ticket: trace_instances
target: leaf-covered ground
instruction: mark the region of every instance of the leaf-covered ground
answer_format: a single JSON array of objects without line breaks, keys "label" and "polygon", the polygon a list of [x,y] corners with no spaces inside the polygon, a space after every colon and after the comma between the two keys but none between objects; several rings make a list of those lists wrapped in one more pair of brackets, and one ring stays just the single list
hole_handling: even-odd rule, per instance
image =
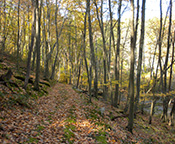
[{"label": "leaf-covered ground", "polygon": [[[31,108],[27,108],[22,106],[15,106],[15,105],[11,108],[4,108],[0,113],[0,143],[58,143],[96,144],[97,143],[101,144],[126,143],[175,143],[175,131],[174,127],[168,127],[167,124],[161,124],[158,119],[154,118],[152,126],[148,124],[147,116],[138,115],[135,121],[133,134],[129,133],[126,128],[127,124],[127,118],[121,118],[111,121],[111,118],[114,116],[121,115],[119,109],[112,108],[108,103],[104,103],[93,98],[93,103],[88,103],[88,95],[80,94],[73,90],[71,86],[69,85],[58,83],[49,89],[49,94],[45,96],[38,98],[35,103],[32,104]],[[101,115],[100,108],[105,106],[105,111],[104,115]]]}]

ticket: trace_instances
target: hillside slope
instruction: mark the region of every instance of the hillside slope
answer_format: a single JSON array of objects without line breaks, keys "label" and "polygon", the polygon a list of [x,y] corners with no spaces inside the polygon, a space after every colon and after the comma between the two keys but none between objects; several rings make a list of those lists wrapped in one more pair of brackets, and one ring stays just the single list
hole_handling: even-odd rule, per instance
[{"label": "hillside slope", "polygon": [[[67,85],[58,83],[53,87],[49,89],[49,94],[38,99],[34,105],[30,108],[18,107],[11,109],[2,110],[0,113],[0,121],[1,125],[0,134],[0,143],[87,143],[91,144],[100,143],[138,143],[171,143],[175,142],[175,132],[172,128],[165,125],[160,125],[154,118],[153,125],[149,125],[145,116],[139,115],[137,120],[135,120],[134,131],[131,135],[126,129],[127,122],[127,118],[120,118],[114,121],[111,121],[111,117],[115,115],[120,115],[119,109],[112,108],[107,104],[93,99],[93,103],[88,103],[88,99],[87,95],[79,94],[74,91],[70,85]],[[100,110],[101,107],[105,107],[104,115],[101,115]]]},{"label": "hillside slope", "polygon": [[[67,143],[94,144],[98,143],[102,144],[111,143],[167,143],[175,143],[175,127],[168,127],[166,123],[161,124],[160,119],[153,118],[152,126],[148,124],[148,116],[138,114],[137,118],[135,121],[133,134],[129,133],[126,128],[127,124],[127,115],[122,114],[120,109],[113,108],[109,103],[100,101],[94,98],[92,99],[92,103],[88,103],[88,95],[79,93],[74,90],[71,85],[57,83],[53,86],[49,87],[51,85],[46,81],[44,81],[41,74],[40,92],[33,90],[33,83],[35,74],[32,70],[31,73],[30,82],[26,91],[23,88],[25,73],[25,64],[22,62],[18,72],[14,62],[14,58],[6,54],[1,62],[0,60],[0,76],[5,75],[10,69],[13,74],[7,82],[5,79],[6,85],[2,79],[0,82],[0,143]],[[112,121],[111,119],[117,116],[120,117]]]}]

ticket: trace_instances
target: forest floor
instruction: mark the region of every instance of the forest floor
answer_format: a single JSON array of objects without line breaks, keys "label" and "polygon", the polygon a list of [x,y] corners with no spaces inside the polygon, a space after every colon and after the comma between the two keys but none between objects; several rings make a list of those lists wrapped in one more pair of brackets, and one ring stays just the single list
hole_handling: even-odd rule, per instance
[{"label": "forest floor", "polygon": [[[127,124],[127,118],[119,118],[115,121],[111,121],[110,115],[119,115],[118,109],[112,108],[108,105],[93,98],[93,103],[88,103],[88,97],[83,94],[79,94],[74,91],[70,85],[62,84],[58,83],[51,88],[48,95],[39,98],[34,105],[30,108],[25,108],[21,106],[16,106],[11,109],[5,109],[0,112],[0,121],[1,125],[0,134],[0,143],[77,143],[81,144],[110,143],[175,143],[175,131],[173,127],[169,127],[165,124],[160,123],[158,119],[154,118],[152,126],[148,124],[148,120],[146,116],[138,115],[135,121],[133,134],[129,133],[126,128]],[[99,108],[104,106],[106,110],[102,116],[99,109]]]},{"label": "forest floor", "polygon": [[[15,92],[15,94],[5,93],[5,90],[9,91],[8,88],[5,89],[4,85],[0,84],[0,143],[4,144],[8,143],[12,144],[19,143],[59,143],[57,144],[65,143],[69,144],[73,143],[82,144],[104,144],[141,143],[175,143],[175,127],[171,127],[160,121],[160,118],[154,117],[151,126],[148,122],[148,115],[144,114],[145,115],[138,114],[136,119],[134,121],[134,127],[133,134],[127,131],[126,125],[127,127],[128,118],[122,114],[120,109],[114,108],[108,103],[92,98],[92,103],[88,102],[89,97],[85,94],[76,92],[71,85],[59,83],[56,83],[50,87],[47,87],[48,94],[42,92],[43,96],[36,96],[42,94],[32,90],[31,84],[30,83],[28,91],[32,91],[28,98],[24,99],[25,95],[23,91],[16,88],[11,89]],[[7,61],[0,62],[0,75],[6,72]],[[21,88],[22,84],[13,77],[12,80],[17,83]],[[104,114],[101,114],[100,108],[105,107]],[[122,116],[112,121],[111,119],[116,116]],[[7,67],[11,66],[13,69],[12,62]],[[20,94],[16,93],[19,91]],[[44,89],[42,84],[42,89]]]}]

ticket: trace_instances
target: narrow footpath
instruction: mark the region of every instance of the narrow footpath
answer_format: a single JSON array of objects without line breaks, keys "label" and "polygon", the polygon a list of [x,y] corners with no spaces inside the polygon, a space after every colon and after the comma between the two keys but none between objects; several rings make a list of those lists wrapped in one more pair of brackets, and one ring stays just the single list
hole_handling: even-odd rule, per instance
[{"label": "narrow footpath", "polygon": [[[111,117],[119,114],[115,108],[111,108],[111,106],[100,101],[94,98],[92,99],[92,103],[88,103],[88,96],[84,94],[78,93],[72,89],[71,85],[57,83],[57,84],[50,88],[48,95],[38,98],[31,106],[31,108],[25,108],[21,106],[17,106],[13,108],[8,110],[4,110],[0,111],[0,125],[1,123],[0,132],[0,143],[4,144],[11,143],[15,144],[18,143],[22,143],[52,144],[73,144],[71,143],[80,144],[115,144],[137,142],[143,142],[141,137],[141,133],[134,131],[134,135],[129,133],[126,128],[127,122],[127,118],[121,118],[111,122]],[[101,114],[100,109],[101,107],[105,107],[105,110],[104,114]],[[145,136],[144,133],[145,139],[149,139],[149,135]]]}]

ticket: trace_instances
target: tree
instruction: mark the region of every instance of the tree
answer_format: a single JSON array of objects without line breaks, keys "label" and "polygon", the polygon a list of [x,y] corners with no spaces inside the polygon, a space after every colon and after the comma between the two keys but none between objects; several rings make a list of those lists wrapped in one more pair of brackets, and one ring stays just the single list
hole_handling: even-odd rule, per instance
[{"label": "tree", "polygon": [[163,90],[163,74],[162,70],[163,72],[162,67],[161,57],[162,53],[162,18],[163,20],[162,15],[162,0],[160,0],[160,23],[159,38],[158,42],[159,48],[159,54],[158,63],[160,68],[161,82],[160,80],[162,87]]},{"label": "tree", "polygon": [[[169,25],[168,32],[167,47],[167,51],[165,60],[164,69],[164,80],[163,85],[164,83],[164,89],[163,91],[166,95],[167,89],[167,70],[166,70],[168,62],[170,48],[171,44],[170,41],[171,33],[172,17],[172,0],[170,0],[170,8]],[[169,100],[168,96],[166,96],[163,101],[163,112],[162,119],[165,121],[167,117],[168,108],[168,104]]]},{"label": "tree", "polygon": [[5,50],[6,40],[6,0],[4,0],[3,11],[4,17],[3,30],[3,35],[2,48],[2,54]]},{"label": "tree", "polygon": [[20,23],[19,25],[20,21],[19,19],[20,15],[20,0],[18,0],[18,32],[17,45],[17,70],[19,70],[19,58],[20,44]]},{"label": "tree", "polygon": [[[72,66],[73,64],[71,54],[71,29],[70,24],[71,26],[71,20],[69,23],[69,28],[68,41],[68,45],[69,57],[69,61],[71,64]],[[71,84],[72,80],[71,68],[70,67],[69,74],[69,84]]]},{"label": "tree", "polygon": [[57,15],[58,9],[57,4],[57,0],[56,1],[56,7],[55,16],[55,20],[56,34],[56,41],[57,49],[55,58],[54,63],[52,69],[52,73],[50,79],[54,79],[55,73],[55,69],[58,58],[59,46],[59,38],[61,35],[64,25],[66,18],[66,16],[64,19],[59,33],[58,34],[57,20]]},{"label": "tree", "polygon": [[[98,83],[97,76],[97,67],[95,57],[94,49],[93,40],[92,31],[91,22],[90,7],[90,0],[87,0],[87,12],[88,16],[89,30],[89,37],[90,49],[91,53],[90,56],[92,65],[94,69],[95,74],[94,85],[94,96],[97,97],[97,92],[98,86],[97,88]],[[91,75],[90,78],[91,80]]]},{"label": "tree", "polygon": [[121,10],[122,0],[119,0],[118,13],[118,19],[117,34],[117,49],[115,51],[115,82],[116,80],[115,89],[115,93],[114,102],[114,106],[116,107],[118,106],[119,90],[119,75],[120,59],[119,60],[120,52],[120,46],[121,32],[120,28],[121,16]]},{"label": "tree", "polygon": [[34,88],[37,90],[39,90],[39,84],[40,68],[40,40],[41,36],[39,35],[41,35],[40,31],[41,31],[40,25],[41,27],[41,12],[42,4],[42,0],[41,0],[40,9],[39,6],[39,2],[40,1],[36,0],[36,51],[37,55],[36,66],[36,75],[34,84]]},{"label": "tree", "polygon": [[32,29],[31,36],[31,40],[29,48],[28,56],[27,63],[27,69],[24,85],[24,89],[28,88],[27,87],[30,74],[30,70],[31,66],[30,64],[31,62],[31,58],[34,45],[35,30],[36,16],[36,5],[35,0],[33,0],[32,3]]},{"label": "tree", "polygon": [[91,102],[91,80],[90,76],[91,72],[91,65],[90,68],[90,72],[89,72],[87,59],[86,54],[86,27],[87,19],[86,21],[87,17],[87,14],[88,6],[86,3],[86,10],[84,18],[84,25],[83,40],[83,52],[85,64],[88,81],[89,87],[89,102]]},{"label": "tree", "polygon": [[174,32],[174,37],[172,37],[173,41],[172,39],[172,52],[171,65],[172,63],[170,70],[170,74],[169,83],[169,87],[168,91],[171,91],[172,79],[173,70],[174,56],[174,51],[175,37],[175,30]]},{"label": "tree", "polygon": [[129,130],[132,134],[133,127],[134,115],[134,71],[135,55],[135,47],[134,43],[135,39],[133,38],[135,38],[134,31],[134,0],[130,0],[131,4],[132,17],[131,18],[131,51],[130,66],[130,94],[129,92],[130,100],[129,114],[128,119],[129,117],[128,124],[128,132]]},{"label": "tree", "polygon": [[137,111],[138,103],[139,103],[140,91],[140,81],[141,77],[142,65],[142,56],[144,44],[144,40],[145,34],[144,36],[145,30],[145,12],[146,0],[142,0],[142,13],[141,28],[140,42],[139,47],[139,56],[138,60],[137,73],[137,80],[136,84],[137,90],[135,102],[135,112]]},{"label": "tree", "polygon": [[107,54],[106,45],[106,41],[104,29],[103,18],[103,0],[101,0],[101,8],[100,17],[99,15],[98,8],[96,0],[94,2],[94,5],[95,3],[97,17],[100,29],[103,43],[103,63],[104,67],[103,65],[104,72],[103,77],[104,75],[104,85],[103,96],[106,101],[107,99],[107,65],[109,65],[109,63],[107,61]]},{"label": "tree", "polygon": [[45,65],[45,77],[47,81],[49,78],[49,61],[52,53],[49,53],[50,47],[51,38],[50,35],[50,4],[49,0],[46,0],[47,10],[47,15],[46,20],[47,18],[46,23],[46,32],[47,30],[45,45],[46,45],[45,52],[46,57],[44,65]]},{"label": "tree", "polygon": [[[139,0],[137,0],[137,9],[136,20],[134,26],[134,42],[135,54],[136,56],[136,48],[137,38],[137,34],[139,22],[138,19],[139,21],[139,9],[140,5],[139,4]],[[126,113],[128,111],[128,107],[130,98],[129,96],[130,92],[130,81],[129,82],[128,89],[128,93],[127,100],[124,111]],[[130,75],[129,74],[129,78],[130,80]]]},{"label": "tree", "polygon": [[108,72],[110,76],[109,78],[110,82],[110,89],[111,95],[110,93],[111,97],[111,105],[113,105],[114,104],[113,99],[113,95],[112,84],[110,79],[111,75],[110,74],[110,70],[111,56],[112,51],[111,50],[111,40],[113,43],[112,47],[113,45],[113,50],[115,50],[115,41],[113,29],[113,19],[111,5],[111,0],[109,0],[108,4],[109,3],[110,20],[110,41],[109,56],[109,61]]}]

